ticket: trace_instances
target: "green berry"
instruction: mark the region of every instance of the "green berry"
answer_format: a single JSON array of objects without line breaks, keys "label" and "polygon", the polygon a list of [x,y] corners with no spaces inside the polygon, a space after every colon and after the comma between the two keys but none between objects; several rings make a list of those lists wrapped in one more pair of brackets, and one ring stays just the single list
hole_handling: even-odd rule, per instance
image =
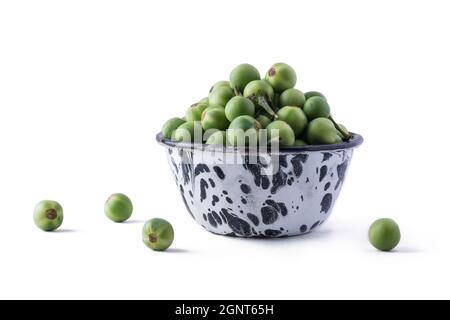
[{"label": "green berry", "polygon": [[209,110],[208,110],[203,114],[201,123],[204,130],[208,130],[213,129],[223,130],[227,129],[230,123],[229,122],[225,114],[225,110],[222,108],[213,108]]},{"label": "green berry", "polygon": [[304,146],[308,144],[304,141],[299,139],[297,141],[296,139],[293,145],[294,146]]},{"label": "green berry", "polygon": [[[337,125],[346,135],[350,135],[349,131],[347,130],[345,126],[341,124],[337,124]],[[342,133],[336,128],[337,135],[342,139],[344,139],[344,137]]]},{"label": "green berry", "polygon": [[226,143],[226,132],[224,131],[216,131],[216,132],[209,136],[207,140],[206,139],[206,144],[213,145],[225,145]]},{"label": "green berry", "polygon": [[305,95],[306,100],[307,100],[312,97],[317,96],[325,98],[325,96],[321,93],[317,91],[308,91],[310,92],[306,92]]},{"label": "green berry", "polygon": [[276,63],[271,67],[267,73],[265,78],[270,84],[273,88],[275,92],[280,93],[286,90],[294,87],[297,81],[297,77],[295,72],[293,68],[288,65],[284,63]]},{"label": "green berry", "polygon": [[133,206],[131,200],[125,195],[120,193],[116,193],[111,195],[107,200],[105,204],[104,209],[106,216],[110,219],[115,222],[121,222],[125,221],[130,218],[133,211]]},{"label": "green berry", "polygon": [[142,238],[145,245],[149,248],[156,251],[164,251],[170,247],[174,239],[174,231],[172,225],[167,221],[163,219],[158,218],[154,218],[149,220],[144,224],[142,232]]},{"label": "green berry", "polygon": [[316,145],[329,144],[333,144],[337,143],[341,141],[339,137],[336,132],[334,125],[328,118],[318,118],[311,121],[308,126],[306,132],[306,136],[308,144]]},{"label": "green berry", "polygon": [[234,92],[233,91],[230,87],[222,86],[213,90],[209,95],[209,105],[212,106],[218,106],[225,107],[226,103],[234,96]]},{"label": "green berry", "polygon": [[258,115],[256,119],[260,124],[263,129],[267,128],[267,127],[271,122],[271,120],[269,116],[265,115]]},{"label": "green berry", "polygon": [[202,113],[201,118],[202,119],[207,111],[217,108],[224,110],[224,107],[218,106],[211,106],[207,107]]},{"label": "green berry", "polygon": [[233,121],[236,118],[243,115],[247,115],[253,117],[254,117],[255,113],[255,108],[253,102],[247,98],[246,98],[242,96],[236,96],[229,100],[225,107],[225,112],[226,116],[229,121]]},{"label": "green berry", "polygon": [[240,64],[231,71],[230,78],[230,86],[239,92],[243,91],[247,85],[249,83],[254,80],[260,80],[260,75],[258,70],[253,66],[249,64]]},{"label": "green berry", "polygon": [[252,117],[250,116],[244,115],[234,119],[230,124],[229,128],[227,131],[227,138],[229,143],[234,146],[238,146],[242,147],[244,143],[247,144],[259,141],[258,140],[258,133],[261,128],[261,124]]},{"label": "green berry", "polygon": [[64,216],[63,215],[63,210],[61,206],[58,202],[50,200],[43,200],[37,204],[34,210],[34,214],[33,216],[36,226],[42,230],[47,231],[52,231],[60,227],[63,221]]},{"label": "green berry", "polygon": [[196,103],[189,107],[185,115],[186,121],[200,121],[201,119],[202,113],[207,107],[208,109],[208,105],[204,103]]},{"label": "green berry", "polygon": [[163,124],[162,131],[163,137],[166,139],[171,139],[172,135],[173,132],[181,125],[187,121],[177,117],[169,119],[164,125]]},{"label": "green berry", "polygon": [[200,126],[195,125],[200,123],[198,121],[194,122],[190,121],[179,126],[174,132],[172,136],[172,140],[178,142],[190,142],[194,141],[195,136],[195,132],[198,127]]},{"label": "green berry", "polygon": [[286,106],[282,108],[277,112],[278,120],[281,120],[287,123],[294,131],[295,137],[299,137],[307,127],[308,122],[307,118],[304,113],[299,107],[293,106]]},{"label": "green berry", "polygon": [[209,92],[211,93],[212,92],[218,88],[221,87],[226,87],[231,88],[230,85],[229,81],[228,81],[222,80],[224,81],[219,81],[217,82],[211,87]]},{"label": "green berry", "polygon": [[248,83],[244,90],[243,95],[244,97],[248,98],[254,95],[257,96],[264,96],[270,98],[268,99],[273,99],[274,95],[274,93],[273,89],[267,81],[263,80],[255,80],[249,83]]},{"label": "green berry", "polygon": [[394,249],[399,243],[401,238],[400,228],[394,220],[385,218],[386,219],[380,219],[374,222],[371,226],[369,230],[369,240],[372,245],[377,249],[381,251],[390,251]]},{"label": "green berry", "polygon": [[273,143],[275,139],[279,141],[280,145],[285,146],[292,146],[295,141],[295,134],[292,128],[285,122],[280,120],[276,120],[267,126],[266,131],[267,129],[268,139],[269,143]]},{"label": "green berry", "polygon": [[282,91],[284,92],[280,95],[279,106],[281,107],[288,106],[292,106],[303,107],[304,104],[306,100],[305,96],[300,90],[293,88]]},{"label": "green berry", "polygon": [[307,117],[310,121],[314,119],[322,117],[324,118],[328,118],[330,114],[330,108],[326,99],[322,97],[316,96],[308,99],[305,103],[303,110]]}]

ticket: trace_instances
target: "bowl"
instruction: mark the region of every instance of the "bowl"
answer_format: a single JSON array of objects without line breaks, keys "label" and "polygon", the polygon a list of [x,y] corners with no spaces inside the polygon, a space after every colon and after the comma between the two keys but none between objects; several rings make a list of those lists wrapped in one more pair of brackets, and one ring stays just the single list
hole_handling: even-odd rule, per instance
[{"label": "bowl", "polygon": [[232,147],[215,147],[202,144],[188,143],[177,143],[165,139],[160,132],[155,139],[165,148],[168,162],[187,210],[194,220],[207,230],[216,234],[238,237],[274,237],[295,236],[311,232],[320,226],[329,218],[341,190],[355,148],[363,142],[363,137],[352,132],[350,141],[331,145],[310,145],[272,150],[243,150]]}]

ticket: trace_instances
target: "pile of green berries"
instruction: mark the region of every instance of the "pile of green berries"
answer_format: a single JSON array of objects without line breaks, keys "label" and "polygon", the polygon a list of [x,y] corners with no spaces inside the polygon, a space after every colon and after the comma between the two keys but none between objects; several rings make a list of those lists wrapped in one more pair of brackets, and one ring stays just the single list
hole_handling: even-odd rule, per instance
[{"label": "pile of green berries", "polygon": [[[324,95],[317,91],[303,92],[295,88],[297,81],[297,75],[293,68],[284,63],[276,63],[270,67],[263,80],[257,68],[249,64],[240,64],[232,70],[229,77],[229,81],[219,81],[212,86],[208,96],[188,108],[184,117],[180,118],[176,117],[168,120],[162,128],[162,134],[165,139],[180,142],[197,142],[216,145],[238,145],[252,141],[260,141],[263,134],[270,144],[276,140],[284,147],[306,145],[333,144],[348,140],[352,137],[344,126],[336,123],[331,116],[328,102]],[[201,136],[201,141],[197,140],[196,136]]]}]

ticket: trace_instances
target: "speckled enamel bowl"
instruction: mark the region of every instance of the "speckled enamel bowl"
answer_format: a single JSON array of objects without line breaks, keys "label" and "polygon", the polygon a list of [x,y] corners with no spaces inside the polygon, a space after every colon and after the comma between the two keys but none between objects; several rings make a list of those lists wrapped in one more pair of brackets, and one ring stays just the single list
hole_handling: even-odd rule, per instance
[{"label": "speckled enamel bowl", "polygon": [[281,149],[275,153],[270,151],[257,153],[250,151],[245,152],[231,147],[215,149],[210,146],[199,144],[178,144],[164,139],[159,133],[156,140],[165,147],[169,164],[188,212],[205,229],[216,234],[241,237],[274,237],[293,236],[308,233],[315,229],[328,219],[342,187],[352,156],[353,150],[363,142],[363,138],[357,134],[352,134],[351,141],[333,145],[312,145]]}]

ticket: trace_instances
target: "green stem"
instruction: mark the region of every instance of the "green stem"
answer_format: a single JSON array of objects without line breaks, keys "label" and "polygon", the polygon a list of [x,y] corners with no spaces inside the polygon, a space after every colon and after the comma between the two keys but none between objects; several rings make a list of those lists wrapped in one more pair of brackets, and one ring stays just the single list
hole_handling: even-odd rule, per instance
[{"label": "green stem", "polygon": [[351,136],[350,134],[342,129],[340,125],[336,123],[336,122],[331,115],[328,117],[331,122],[332,120],[332,122],[337,130],[341,133],[344,138],[343,140],[346,141],[350,140]]},{"label": "green stem", "polygon": [[269,104],[264,96],[252,96],[251,98],[256,101],[257,105],[261,106],[267,113],[276,119],[278,118],[278,117],[272,108]]},{"label": "green stem", "polygon": [[233,89],[236,96],[242,96],[242,94],[236,87]]}]

